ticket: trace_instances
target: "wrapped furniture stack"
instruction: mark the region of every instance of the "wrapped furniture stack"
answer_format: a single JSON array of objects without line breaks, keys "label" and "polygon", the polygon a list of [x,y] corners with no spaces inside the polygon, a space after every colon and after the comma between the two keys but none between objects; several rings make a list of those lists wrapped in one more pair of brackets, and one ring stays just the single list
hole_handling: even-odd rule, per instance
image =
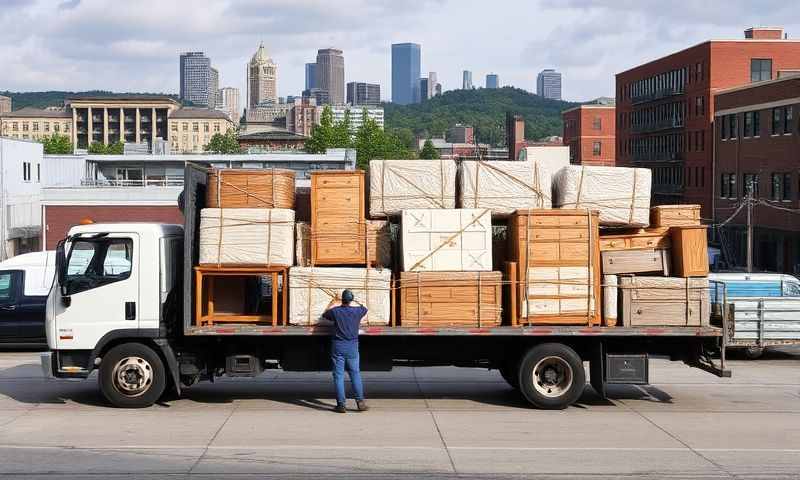
[{"label": "wrapped furniture stack", "polygon": [[[199,265],[195,267],[196,297],[196,320],[201,326],[224,322],[285,324],[287,309],[287,270],[293,264],[294,220],[294,171],[276,169],[250,170],[218,169],[210,173],[206,202],[207,207],[201,210],[199,241]],[[270,295],[262,295],[266,284]],[[268,297],[270,306],[261,305]]]},{"label": "wrapped furniture stack", "polygon": [[296,236],[296,266],[290,270],[290,323],[294,325],[314,325],[327,323],[321,316],[327,308],[339,303],[341,292],[345,289],[352,290],[357,301],[365,305],[370,312],[361,322],[366,325],[388,325],[391,320],[391,271],[381,267],[389,266],[391,258],[387,222],[366,220],[365,211],[366,186],[364,172],[360,170],[320,170],[311,173],[311,223],[298,225]]}]

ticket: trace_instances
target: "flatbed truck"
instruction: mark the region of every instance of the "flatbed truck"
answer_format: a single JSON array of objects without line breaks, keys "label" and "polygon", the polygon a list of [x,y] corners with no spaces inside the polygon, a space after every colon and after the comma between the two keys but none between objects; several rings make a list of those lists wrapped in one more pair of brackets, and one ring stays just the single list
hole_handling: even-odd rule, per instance
[{"label": "flatbed truck", "polygon": [[[112,406],[133,408],[150,406],[170,390],[180,395],[195,383],[221,376],[258,376],[264,369],[279,368],[289,371],[329,371],[330,330],[327,326],[255,325],[196,325],[194,304],[196,292],[193,268],[198,259],[199,213],[206,200],[207,171],[190,166],[186,168],[183,201],[185,225],[134,223],[87,224],[73,227],[57,247],[57,274],[47,302],[46,329],[49,350],[41,356],[44,374],[59,378],[86,378],[97,369],[100,390]],[[602,398],[609,383],[648,383],[648,356],[665,356],[723,377],[731,374],[725,367],[725,324],[720,326],[639,328],[590,326],[504,326],[489,328],[426,328],[395,326],[363,327],[360,337],[362,370],[389,370],[396,365],[479,367],[494,369],[535,408],[563,409],[578,400],[587,384],[584,362],[589,362],[589,382]],[[103,268],[113,258],[116,268]],[[122,258],[130,264],[126,269],[119,266]]]}]

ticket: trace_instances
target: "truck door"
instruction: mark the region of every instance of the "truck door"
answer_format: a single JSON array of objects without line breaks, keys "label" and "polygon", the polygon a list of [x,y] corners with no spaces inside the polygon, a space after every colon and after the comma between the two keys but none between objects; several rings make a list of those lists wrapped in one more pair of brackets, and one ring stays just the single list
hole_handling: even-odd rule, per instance
[{"label": "truck door", "polygon": [[56,304],[55,340],[58,349],[92,350],[103,336],[108,335],[131,333],[139,328],[139,299],[140,295],[139,274],[139,238],[137,234],[117,233],[113,234],[74,238],[68,253],[61,291],[62,300]]},{"label": "truck door", "polygon": [[37,335],[32,334],[20,312],[19,303],[23,293],[23,272],[18,270],[4,270],[0,272],[0,342],[11,342],[20,341],[26,338],[41,337],[41,332]]}]

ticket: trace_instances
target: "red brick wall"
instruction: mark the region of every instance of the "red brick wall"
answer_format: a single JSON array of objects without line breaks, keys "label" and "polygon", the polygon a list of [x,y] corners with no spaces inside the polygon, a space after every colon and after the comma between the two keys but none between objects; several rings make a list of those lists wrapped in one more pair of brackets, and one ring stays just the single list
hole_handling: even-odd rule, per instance
[{"label": "red brick wall", "polygon": [[143,222],[160,223],[183,224],[184,220],[177,206],[64,206],[46,205],[44,209],[44,214],[46,242],[44,248],[48,250],[54,250],[58,241],[64,238],[71,227],[80,224],[81,220],[88,218],[97,223],[120,222]]},{"label": "red brick wall", "polygon": [[[616,157],[616,116],[614,108],[602,107],[583,106],[578,108],[567,111],[562,114],[562,119],[564,124],[563,139],[564,145],[570,147],[572,164],[614,166]],[[594,142],[601,142],[600,156],[594,156]],[[594,119],[598,117],[601,121],[601,127],[598,131],[594,127]]]}]

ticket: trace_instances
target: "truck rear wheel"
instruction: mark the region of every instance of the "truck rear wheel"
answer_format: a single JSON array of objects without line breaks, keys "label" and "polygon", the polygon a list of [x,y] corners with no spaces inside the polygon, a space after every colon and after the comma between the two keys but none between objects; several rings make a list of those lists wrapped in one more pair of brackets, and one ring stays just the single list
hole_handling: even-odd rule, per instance
[{"label": "truck rear wheel", "polygon": [[585,373],[582,360],[573,349],[565,345],[557,343],[544,343],[531,348],[521,360],[518,379],[521,393],[533,405],[542,409],[563,409],[577,401],[585,388]]},{"label": "truck rear wheel", "polygon": [[166,388],[166,372],[161,358],[151,349],[143,344],[135,343],[126,343],[114,347],[103,356],[98,378],[101,391],[107,400],[116,407],[125,408],[139,408],[151,406],[160,398]]}]

